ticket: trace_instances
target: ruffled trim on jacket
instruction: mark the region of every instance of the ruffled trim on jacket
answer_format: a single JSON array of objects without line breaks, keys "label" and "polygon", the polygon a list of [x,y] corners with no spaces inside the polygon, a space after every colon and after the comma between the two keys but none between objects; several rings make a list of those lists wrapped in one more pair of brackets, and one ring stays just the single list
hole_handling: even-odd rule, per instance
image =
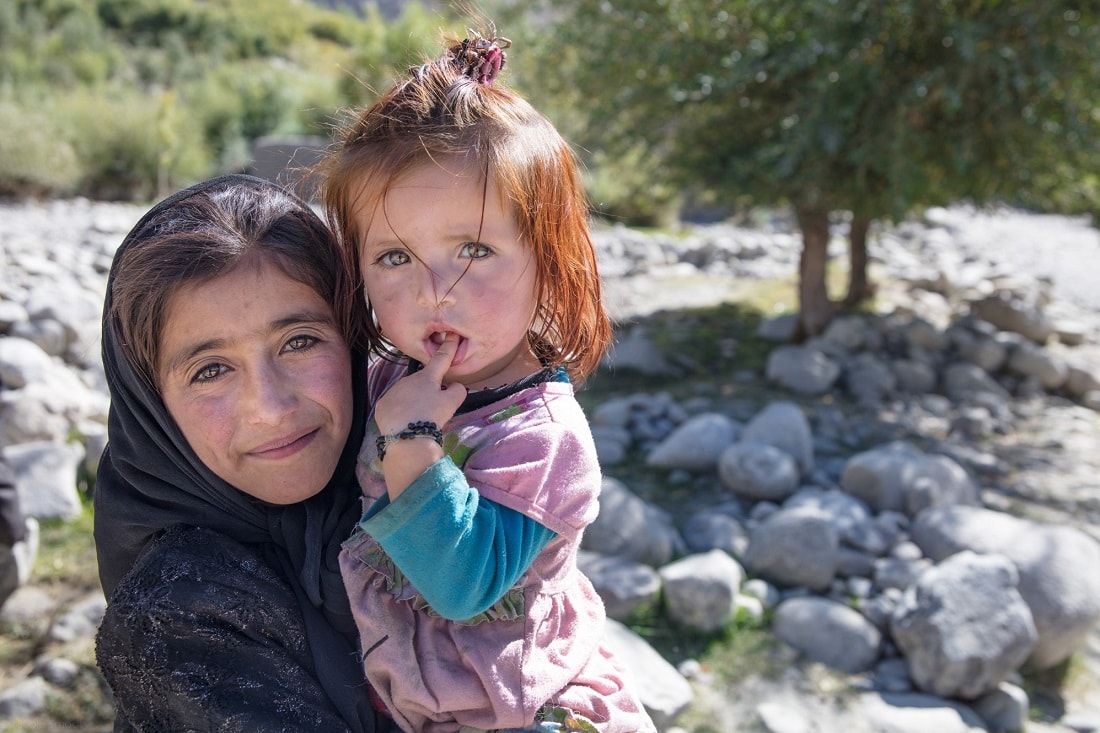
[{"label": "ruffled trim on jacket", "polygon": [[[423,611],[433,617],[442,618],[403,573],[376,540],[358,527],[344,545],[352,556],[380,576],[386,592],[390,594],[395,602],[408,603],[415,611]],[[468,619],[453,622],[472,626],[485,622],[500,621],[517,621],[525,617],[524,576],[497,601],[483,612]]]}]

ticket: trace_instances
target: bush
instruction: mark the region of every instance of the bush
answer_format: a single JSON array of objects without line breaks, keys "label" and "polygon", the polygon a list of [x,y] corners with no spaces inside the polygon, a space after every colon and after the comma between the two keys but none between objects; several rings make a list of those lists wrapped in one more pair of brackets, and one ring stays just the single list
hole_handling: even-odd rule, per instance
[{"label": "bush", "polygon": [[263,61],[228,66],[182,88],[180,94],[181,104],[192,110],[210,155],[219,169],[241,169],[248,163],[250,146],[253,141],[269,135],[299,136],[325,134],[335,111],[342,103],[335,75],[326,78],[295,67],[279,67]]},{"label": "bush", "polygon": [[232,90],[228,78],[231,74],[230,70],[224,69],[204,76],[199,80],[181,87],[180,93],[188,106],[196,111],[204,143],[219,164],[230,165],[237,161],[239,155],[248,147],[242,131],[243,102]]},{"label": "bush", "polygon": [[79,93],[57,100],[55,116],[68,121],[73,145],[84,171],[77,193],[101,200],[150,200],[156,196],[207,176],[211,171],[211,158],[193,114],[177,105],[173,94],[147,95],[119,89]]},{"label": "bush", "polygon": [[299,69],[290,69],[283,74],[282,89],[285,117],[274,133],[293,136],[302,135],[326,135],[337,112],[346,102],[339,92],[337,74],[320,77],[313,73]]},{"label": "bush", "polygon": [[0,129],[5,131],[0,137],[0,195],[15,196],[56,196],[69,194],[76,189],[82,176],[80,161],[72,145],[63,139],[57,119],[48,110],[11,101],[0,101]]},{"label": "bush", "polygon": [[649,156],[646,148],[639,146],[626,155],[616,158],[598,152],[592,156],[587,178],[586,185],[593,207],[599,215],[633,226],[671,226],[677,218],[680,195],[673,187],[663,182],[652,168],[653,157]]},{"label": "bush", "polygon": [[364,16],[282,0],[72,0],[0,0],[0,101],[4,138],[0,143],[0,193],[145,200],[214,173],[247,168],[252,141],[269,135],[295,136],[324,134],[343,109],[370,96],[355,80],[361,79],[377,87],[388,87],[394,71],[419,58],[418,44],[435,50],[439,17],[413,1],[392,24],[375,7]]}]

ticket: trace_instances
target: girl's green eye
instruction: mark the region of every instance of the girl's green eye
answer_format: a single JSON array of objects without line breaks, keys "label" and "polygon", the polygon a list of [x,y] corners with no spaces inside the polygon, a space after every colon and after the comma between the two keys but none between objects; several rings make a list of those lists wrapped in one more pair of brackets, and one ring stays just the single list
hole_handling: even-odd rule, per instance
[{"label": "girl's green eye", "polygon": [[463,256],[473,259],[477,259],[485,257],[491,253],[491,249],[488,245],[478,242],[471,242],[463,245],[462,252]]},{"label": "girl's green eye", "polygon": [[400,250],[393,250],[382,254],[378,259],[380,263],[390,266],[397,266],[407,264],[410,260],[408,253]]}]

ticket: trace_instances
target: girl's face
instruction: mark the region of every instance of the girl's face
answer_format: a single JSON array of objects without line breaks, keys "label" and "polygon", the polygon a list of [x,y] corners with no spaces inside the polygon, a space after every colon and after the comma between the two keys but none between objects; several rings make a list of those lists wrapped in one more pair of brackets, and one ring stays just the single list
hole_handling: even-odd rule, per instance
[{"label": "girl's face", "polygon": [[534,322],[536,307],[536,266],[530,248],[522,241],[518,226],[492,178],[487,183],[480,168],[463,158],[448,157],[419,166],[397,180],[373,211],[358,211],[359,230],[368,232],[360,243],[359,253],[366,291],[383,334],[404,354],[424,363],[431,358],[447,332],[458,334],[460,344],[444,381],[460,382],[470,389],[497,387],[536,372],[540,366],[525,337]]},{"label": "girl's face", "polygon": [[351,358],[330,305],[308,286],[288,277],[272,263],[244,264],[210,282],[184,285],[171,296],[161,341],[158,374],[163,401],[193,450],[209,469],[241,491],[268,503],[282,505],[299,502],[319,492],[332,476],[348,436],[352,418]]}]

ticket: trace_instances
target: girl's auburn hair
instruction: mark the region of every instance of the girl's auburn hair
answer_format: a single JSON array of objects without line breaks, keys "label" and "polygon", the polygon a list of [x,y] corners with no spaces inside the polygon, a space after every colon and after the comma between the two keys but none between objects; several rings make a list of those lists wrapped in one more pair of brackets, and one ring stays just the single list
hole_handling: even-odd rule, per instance
[{"label": "girl's auburn hair", "polygon": [[[519,95],[497,83],[480,81],[458,57],[460,52],[468,54],[472,44],[453,41],[444,55],[414,68],[371,106],[352,116],[339,128],[335,145],[315,171],[326,214],[340,241],[346,267],[363,287],[357,247],[367,232],[360,230],[361,212],[372,212],[396,180],[414,168],[447,156],[471,157],[487,175],[491,175],[514,212],[521,234],[535,255],[538,309],[531,333],[532,345],[550,367],[564,366],[574,382],[583,382],[598,366],[611,341],[612,329],[602,298],[602,287],[590,226],[591,213],[573,151],[550,122]],[[369,349],[376,354],[388,353],[390,346],[376,325],[368,293],[361,293],[369,307],[365,325]],[[493,48],[495,44],[478,44],[477,48]]]}]

